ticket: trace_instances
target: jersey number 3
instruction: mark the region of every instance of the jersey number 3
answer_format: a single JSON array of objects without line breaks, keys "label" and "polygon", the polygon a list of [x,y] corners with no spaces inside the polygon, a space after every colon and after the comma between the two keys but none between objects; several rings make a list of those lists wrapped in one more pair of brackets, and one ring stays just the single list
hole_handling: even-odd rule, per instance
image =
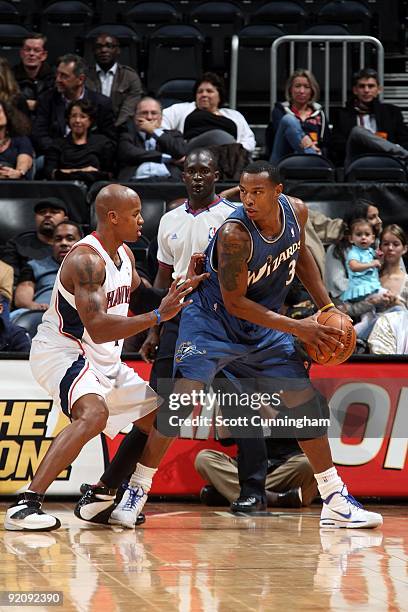
[{"label": "jersey number 3", "polygon": [[292,259],[289,264],[289,270],[288,268],[289,273],[288,278],[286,282],[286,286],[290,285],[292,282],[295,274],[296,264],[296,260]]}]

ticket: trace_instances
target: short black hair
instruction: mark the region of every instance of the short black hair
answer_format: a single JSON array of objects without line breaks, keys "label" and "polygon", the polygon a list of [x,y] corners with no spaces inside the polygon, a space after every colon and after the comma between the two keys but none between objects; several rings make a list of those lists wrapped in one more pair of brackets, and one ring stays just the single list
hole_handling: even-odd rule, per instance
[{"label": "short black hair", "polygon": [[376,80],[376,81],[379,86],[379,80],[378,73],[375,69],[369,68],[363,68],[353,74],[352,81],[352,87],[356,86],[359,80],[372,78]]},{"label": "short black hair", "polygon": [[280,184],[281,182],[280,174],[278,168],[277,168],[267,161],[263,160],[257,160],[250,163],[243,169],[242,174],[246,173],[253,174],[267,173],[271,182],[276,185]]},{"label": "short black hair", "polygon": [[225,84],[223,78],[217,74],[213,72],[205,72],[201,78],[197,79],[194,85],[193,90],[194,100],[198,90],[202,83],[207,82],[214,86],[217,90],[220,98],[219,107],[221,107],[225,104],[226,100],[226,95]]},{"label": "short black hair", "polygon": [[86,98],[81,99],[70,102],[66,109],[65,114],[66,120],[68,124],[70,115],[74,107],[78,107],[82,113],[88,116],[90,120],[92,126],[96,122],[97,114],[97,110],[90,100]]},{"label": "short black hair", "polygon": [[58,228],[63,225],[70,225],[76,227],[78,231],[80,238],[83,238],[84,235],[83,232],[81,225],[74,221],[70,220],[67,218],[60,222],[54,227],[53,235],[54,237],[56,233]]},{"label": "short black hair", "polygon": [[189,160],[193,155],[197,156],[201,154],[206,154],[211,160],[216,167],[217,165],[217,159],[213,151],[212,151],[208,148],[203,147],[205,148],[196,148],[191,151],[187,154],[185,158],[184,165],[186,165],[188,159]]}]

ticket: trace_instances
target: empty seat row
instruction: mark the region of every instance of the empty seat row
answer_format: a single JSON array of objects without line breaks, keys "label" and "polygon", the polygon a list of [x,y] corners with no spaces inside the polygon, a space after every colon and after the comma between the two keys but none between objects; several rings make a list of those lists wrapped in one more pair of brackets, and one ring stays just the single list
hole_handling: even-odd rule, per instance
[{"label": "empty seat row", "polygon": [[[213,41],[209,59],[218,66],[222,65],[224,60],[223,39],[241,30],[244,25],[274,25],[291,34],[302,33],[305,28],[317,24],[332,24],[346,26],[353,34],[369,34],[380,36],[382,40],[387,38],[381,28],[394,18],[393,31],[399,32],[397,25],[401,22],[397,4],[393,14],[394,0],[387,3],[389,11],[386,20],[380,18],[372,3],[368,4],[361,0],[329,0],[319,5],[319,2],[302,3],[297,0],[277,0],[266,2],[253,6],[249,17],[244,11],[241,5],[233,0],[191,3],[185,7],[186,11],[183,15],[181,5],[177,6],[168,1],[155,1],[125,2],[106,0],[101,4],[74,0],[60,0],[49,4],[39,12],[38,19],[34,26],[49,37],[50,60],[54,59],[67,49],[73,51],[79,40],[92,26],[103,23],[122,24],[131,27],[139,37],[141,46],[146,47],[146,40],[154,31],[163,26],[182,23],[198,28],[202,36]],[[21,4],[10,0],[0,0],[0,23],[33,26],[31,22],[27,21],[17,8]],[[115,10],[104,11],[103,7],[115,6]]]}]

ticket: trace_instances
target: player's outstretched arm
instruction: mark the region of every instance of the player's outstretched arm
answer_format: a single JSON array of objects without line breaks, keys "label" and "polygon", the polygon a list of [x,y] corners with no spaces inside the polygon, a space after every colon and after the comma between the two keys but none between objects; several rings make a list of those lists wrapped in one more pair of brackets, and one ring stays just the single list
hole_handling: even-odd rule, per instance
[{"label": "player's outstretched arm", "polygon": [[[78,313],[84,326],[95,343],[103,343],[129,337],[151,327],[157,323],[157,317],[155,313],[151,312],[133,317],[118,316],[107,313],[107,305],[103,284],[105,280],[105,264],[99,256],[85,248],[78,247],[66,260],[61,275],[61,281],[67,290],[75,296],[75,301]],[[181,300],[189,294],[191,290],[187,283],[177,290],[176,281],[171,285],[169,292],[163,299],[158,309],[162,320],[167,320],[175,316],[189,301],[181,303]]]},{"label": "player's outstretched arm", "polygon": [[[251,300],[246,297],[248,276],[248,268],[247,263],[250,257],[251,245],[248,232],[238,223],[231,222],[223,225],[219,232],[217,243],[218,269],[219,281],[225,307],[230,314],[238,318],[266,327],[293,334],[309,345],[316,346],[328,341],[338,345],[342,344],[330,336],[328,330],[333,329],[319,324],[313,316],[303,320],[295,320],[276,313]],[[339,331],[334,328],[332,333]]]}]

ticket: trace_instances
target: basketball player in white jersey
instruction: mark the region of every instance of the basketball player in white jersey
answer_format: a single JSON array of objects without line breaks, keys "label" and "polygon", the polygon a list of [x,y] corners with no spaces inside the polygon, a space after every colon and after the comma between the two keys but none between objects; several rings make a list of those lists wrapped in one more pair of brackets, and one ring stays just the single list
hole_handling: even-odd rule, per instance
[{"label": "basketball player in white jersey", "polygon": [[[238,206],[215,194],[215,189],[219,176],[214,157],[208,149],[198,149],[191,152],[186,158],[183,170],[183,177],[188,197],[179,207],[168,212],[161,219],[158,232],[158,257],[159,267],[154,286],[158,290],[168,290],[175,278],[185,278],[192,254],[204,252],[218,228]],[[87,521],[104,524],[116,521],[129,527],[126,514],[123,518],[119,509],[116,513],[114,507],[116,490],[125,478],[135,470],[137,461],[143,450],[147,437],[135,427],[127,435],[114,458],[96,485],[83,484],[81,488],[83,495],[76,506],[75,513],[77,517]],[[157,380],[172,379],[173,359],[178,332],[179,316],[162,324],[160,335],[158,326],[152,327],[141,351],[146,360],[154,363],[150,379],[151,386],[157,391]],[[139,515],[138,524],[144,521],[144,515]]]},{"label": "basketball player in white jersey", "polygon": [[97,230],[77,243],[66,257],[58,273],[49,309],[45,314],[32,345],[30,363],[34,377],[72,421],[55,439],[41,462],[27,491],[21,494],[5,514],[5,528],[9,530],[46,531],[58,528],[61,521],[41,510],[44,493],[62,470],[71,464],[88,441],[104,431],[113,438],[125,425],[136,421],[140,429],[148,432],[152,425],[158,403],[157,395],[135,372],[120,361],[123,339],[173,317],[190,301],[182,302],[200,276],[177,288],[177,278],[156,310],[131,318],[127,317],[130,293],[139,287],[141,281],[135,269],[134,257],[123,241],[136,241],[140,236],[143,223],[140,198],[134,191],[120,185],[109,185],[101,190],[96,198]]}]

